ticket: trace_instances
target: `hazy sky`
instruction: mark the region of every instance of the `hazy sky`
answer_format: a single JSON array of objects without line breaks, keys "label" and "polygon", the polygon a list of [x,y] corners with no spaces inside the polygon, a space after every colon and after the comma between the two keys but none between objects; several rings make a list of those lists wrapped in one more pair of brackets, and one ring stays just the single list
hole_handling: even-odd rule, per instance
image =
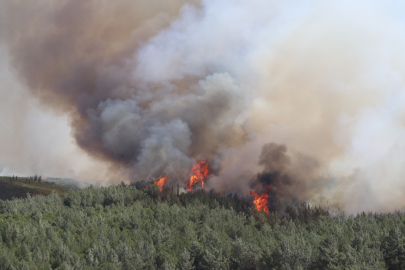
[{"label": "hazy sky", "polygon": [[6,46],[2,45],[0,49],[0,115],[0,175],[15,175],[24,176],[38,174],[45,176],[84,178],[97,180],[97,176],[104,177],[102,166],[77,146],[72,135],[68,115],[56,114],[45,107],[40,105],[37,99],[31,96],[24,85],[18,80],[9,64],[9,56]]}]

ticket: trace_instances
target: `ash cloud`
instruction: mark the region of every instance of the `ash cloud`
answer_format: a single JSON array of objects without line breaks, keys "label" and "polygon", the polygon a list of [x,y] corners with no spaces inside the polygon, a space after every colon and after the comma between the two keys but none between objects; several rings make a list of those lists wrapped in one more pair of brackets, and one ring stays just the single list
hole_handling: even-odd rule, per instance
[{"label": "ash cloud", "polygon": [[[376,209],[384,211],[403,207],[405,189],[400,180],[405,176],[403,142],[405,112],[401,106],[403,100],[405,61],[402,51],[405,43],[405,22],[398,12],[403,7],[395,1],[341,1],[333,3],[317,1],[239,1],[217,0],[188,1],[182,0],[152,2],[139,0],[97,1],[65,0],[61,1],[35,0],[27,2],[6,0],[1,3],[0,39],[7,45],[11,67],[35,98],[53,114],[68,115],[76,144],[94,158],[103,162],[111,171],[131,181],[161,177],[168,174],[181,183],[186,180],[194,161],[211,158],[220,168],[206,185],[219,191],[248,194],[251,188],[259,190],[262,183],[272,183],[278,198],[327,198],[350,212]],[[337,180],[333,183],[318,180],[320,175],[333,175]]]}]

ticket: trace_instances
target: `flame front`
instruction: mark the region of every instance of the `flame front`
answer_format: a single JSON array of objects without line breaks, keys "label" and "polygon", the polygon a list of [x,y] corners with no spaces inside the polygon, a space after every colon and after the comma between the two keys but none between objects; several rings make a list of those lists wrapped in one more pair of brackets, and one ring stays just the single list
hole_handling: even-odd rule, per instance
[{"label": "flame front", "polygon": [[259,195],[253,191],[250,192],[250,195],[252,195],[255,197],[254,202],[255,205],[257,210],[260,211],[264,211],[265,213],[269,213],[268,204],[268,192],[272,187],[271,185],[269,186]]},{"label": "flame front", "polygon": [[163,186],[165,182],[168,178],[169,176],[167,175],[161,178],[157,181],[154,183],[159,186],[161,192],[163,187]]},{"label": "flame front", "polygon": [[190,192],[194,190],[197,186],[201,184],[201,187],[203,187],[208,175],[210,172],[209,167],[209,163],[206,161],[199,161],[195,163],[194,163],[191,171],[192,175],[189,180],[186,187],[186,190]]}]

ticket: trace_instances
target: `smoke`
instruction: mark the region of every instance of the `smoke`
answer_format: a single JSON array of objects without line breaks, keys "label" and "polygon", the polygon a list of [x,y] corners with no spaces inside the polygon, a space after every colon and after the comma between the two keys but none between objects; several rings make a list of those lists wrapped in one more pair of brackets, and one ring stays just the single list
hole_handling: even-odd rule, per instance
[{"label": "smoke", "polygon": [[74,139],[78,146],[115,173],[132,181],[162,177],[167,174],[184,185],[195,160],[212,159],[221,168],[207,183],[207,188],[247,195],[251,188],[259,192],[264,184],[272,184],[278,200],[297,198],[326,199],[350,212],[362,210],[384,211],[402,207],[405,188],[401,180],[405,176],[404,163],[404,82],[405,60],[401,49],[405,43],[404,20],[398,12],[404,6],[394,1],[342,1],[336,2],[310,1],[239,1],[220,0],[186,1],[182,0],[153,2],[140,0],[96,1],[65,0],[61,1],[35,0],[27,2],[7,0],[0,5],[2,19],[0,23],[1,39],[7,44],[12,68],[34,97],[54,114],[68,116]]},{"label": "smoke", "polygon": [[82,151],[76,145],[70,136],[71,130],[66,116],[49,114],[46,110],[30,97],[26,89],[13,75],[7,66],[9,60],[6,48],[0,45],[0,78],[1,82],[0,91],[0,147],[1,151],[0,158],[0,175],[34,176],[32,175],[67,177],[76,179],[78,176],[95,180],[104,180],[108,175],[108,165],[91,159]]},{"label": "smoke", "polygon": [[[259,194],[267,191],[268,197],[268,206],[270,210],[274,210],[283,211],[285,204],[297,199],[302,200],[308,199],[310,188],[310,183],[314,181],[318,165],[317,161],[305,156],[298,154],[293,157],[287,155],[287,149],[285,145],[280,145],[273,143],[263,145],[259,160],[259,165],[263,167],[263,171],[257,174],[251,181],[249,187]],[[318,189],[312,196],[316,194],[324,186],[320,185],[315,185]]]}]

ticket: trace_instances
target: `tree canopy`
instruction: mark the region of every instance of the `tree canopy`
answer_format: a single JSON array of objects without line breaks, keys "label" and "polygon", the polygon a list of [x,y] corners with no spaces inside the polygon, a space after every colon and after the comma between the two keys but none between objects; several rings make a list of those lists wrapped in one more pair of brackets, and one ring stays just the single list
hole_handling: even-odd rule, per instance
[{"label": "tree canopy", "polygon": [[311,207],[303,203],[296,203],[288,206],[283,214],[272,212],[268,214],[258,211],[246,200],[233,195],[222,196],[214,192],[197,191],[190,193],[163,195],[157,185],[122,185],[97,188],[91,187],[68,193],[64,198],[54,193],[48,196],[28,196],[23,199],[0,201],[0,264],[3,269],[213,269],[403,269],[405,264],[404,232],[405,228],[405,215],[399,212],[383,214],[361,214],[353,218],[330,217],[327,211],[319,207]]}]

